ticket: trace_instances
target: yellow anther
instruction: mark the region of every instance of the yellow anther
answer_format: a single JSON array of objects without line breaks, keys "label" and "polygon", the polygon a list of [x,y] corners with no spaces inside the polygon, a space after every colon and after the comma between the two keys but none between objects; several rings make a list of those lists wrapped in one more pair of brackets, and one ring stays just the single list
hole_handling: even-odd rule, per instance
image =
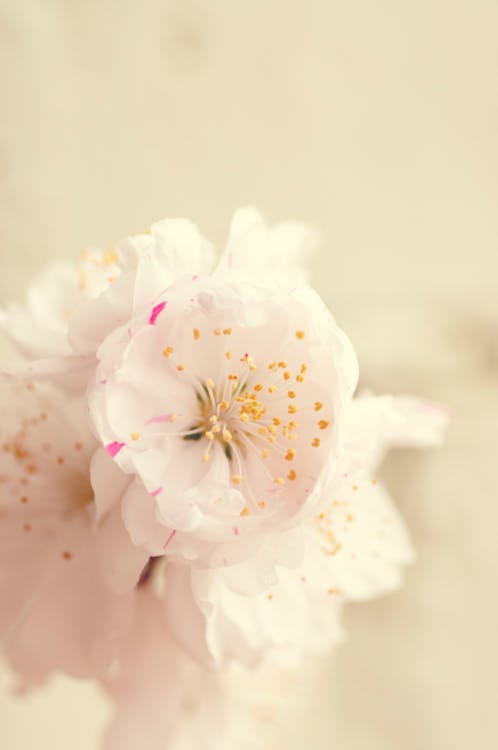
[{"label": "yellow anther", "polygon": [[268,424],[267,430],[270,434],[275,435],[276,433],[276,429],[275,425],[271,424],[269,426]]},{"label": "yellow anther", "polygon": [[273,384],[268,387],[269,394],[270,393],[274,393],[277,389],[276,385]]},{"label": "yellow anther", "polygon": [[314,438],[311,443],[312,447],[319,447],[320,445],[320,439],[318,438]]},{"label": "yellow anther", "polygon": [[319,411],[323,408],[323,404],[321,402],[317,401],[314,404],[314,409],[315,411]]},{"label": "yellow anther", "polygon": [[295,334],[296,338],[300,340],[304,338],[305,334],[304,331],[300,330],[299,330],[295,332]]},{"label": "yellow anther", "polygon": [[227,328],[223,329],[223,334],[226,335],[230,335],[232,333],[232,329],[230,328]]},{"label": "yellow anther", "polygon": [[205,453],[202,458],[202,462],[205,463],[207,463],[208,462],[210,457],[208,453]]},{"label": "yellow anther", "polygon": [[224,428],[222,432],[222,436],[224,441],[229,442],[232,440],[232,435],[230,431],[226,428]]},{"label": "yellow anther", "polygon": [[296,394],[295,391],[291,390],[289,390],[287,396],[292,399],[296,398]]},{"label": "yellow anther", "polygon": [[228,378],[230,381],[234,381],[238,380],[238,375],[236,374],[230,374],[229,373]]},{"label": "yellow anther", "polygon": [[248,507],[247,506],[243,508],[240,514],[240,516],[245,517],[249,515],[250,513],[250,511]]},{"label": "yellow anther", "polygon": [[263,427],[259,427],[258,429],[258,433],[261,435],[266,435],[266,429]]},{"label": "yellow anther", "polygon": [[277,426],[281,425],[281,420],[279,418],[275,417],[274,417],[272,421],[273,421],[273,424]]},{"label": "yellow anther", "polygon": [[290,435],[289,433],[288,439],[293,441],[297,440],[297,434],[295,433],[291,433]]},{"label": "yellow anther", "polygon": [[232,353],[230,351],[226,351],[228,352],[225,352],[225,356],[227,360],[230,360],[232,356]]},{"label": "yellow anther", "polygon": [[278,363],[278,367],[283,369],[287,368],[287,362],[283,361],[279,361]]},{"label": "yellow anther", "polygon": [[263,385],[260,383],[259,383],[254,386],[254,390],[257,392],[259,392],[263,389]]},{"label": "yellow anther", "polygon": [[285,481],[283,477],[277,477],[273,480],[274,482],[275,483],[281,485],[285,484]]},{"label": "yellow anther", "polygon": [[300,383],[302,383],[304,380],[304,376],[302,374],[298,374],[296,377],[296,381]]},{"label": "yellow anther", "polygon": [[294,420],[290,420],[288,424],[289,429],[296,429],[297,425],[297,422]]},{"label": "yellow anther", "polygon": [[307,365],[306,363],[302,363],[300,369],[301,374],[305,374],[305,373],[307,370]]},{"label": "yellow anther", "polygon": [[258,502],[258,507],[261,509],[265,509],[266,507],[266,503],[265,501],[262,501]]},{"label": "yellow anther", "polygon": [[177,417],[177,414],[171,414],[170,418],[170,422],[172,423],[176,421]]},{"label": "yellow anther", "polygon": [[195,328],[193,328],[193,334],[194,340],[199,340],[200,336],[200,332],[199,329]]},{"label": "yellow anther", "polygon": [[185,365],[184,363],[181,363],[177,364],[176,368],[178,371],[182,371],[185,370]]},{"label": "yellow anther", "polygon": [[221,330],[219,328],[215,328],[213,332],[215,336],[217,336],[221,335]]},{"label": "yellow anther", "polygon": [[252,364],[249,364],[249,369],[250,371],[254,371],[258,368],[257,367],[254,363],[250,363]]},{"label": "yellow anther", "polygon": [[231,480],[232,478],[232,483],[237,485],[241,484],[242,480],[242,475],[237,474],[233,474]]},{"label": "yellow anther", "polygon": [[131,435],[132,440],[135,441],[139,439],[140,437],[140,433],[138,432],[132,432]]},{"label": "yellow anther", "polygon": [[285,371],[283,374],[283,376],[285,380],[289,380],[291,377],[291,373],[289,371]]},{"label": "yellow anther", "polygon": [[244,422],[248,422],[249,420],[249,416],[246,412],[242,412],[240,415],[240,420]]},{"label": "yellow anther", "polygon": [[265,459],[267,458],[269,454],[268,449],[266,449],[266,448],[262,450],[261,455],[263,459]]},{"label": "yellow anther", "polygon": [[217,423],[218,419],[218,417],[216,415],[212,415],[209,419],[210,423],[214,425],[215,424]]},{"label": "yellow anther", "polygon": [[278,366],[277,362],[274,362],[268,365],[268,369],[273,370],[275,370]]},{"label": "yellow anther", "polygon": [[287,461],[291,461],[295,459],[296,455],[296,450],[292,448],[289,448],[285,456],[285,458]]},{"label": "yellow anther", "polygon": [[212,378],[208,378],[206,381],[206,385],[209,386],[207,387],[213,389],[215,385],[214,381]]},{"label": "yellow anther", "polygon": [[297,411],[296,405],[290,404],[288,406],[287,412],[288,410],[288,414],[295,414]]},{"label": "yellow anther", "polygon": [[220,403],[220,408],[223,410],[227,410],[229,406],[229,402],[225,400],[222,400]]},{"label": "yellow anther", "polygon": [[269,435],[268,438],[267,438],[270,443],[274,443],[276,441],[276,437],[273,435]]},{"label": "yellow anther", "polygon": [[172,354],[174,350],[173,347],[169,346],[167,346],[163,351],[163,356],[167,358]]},{"label": "yellow anther", "polygon": [[296,478],[296,473],[294,469],[292,469],[288,472],[287,477],[290,481],[294,481]]},{"label": "yellow anther", "polygon": [[117,253],[115,249],[111,248],[111,249],[106,250],[103,255],[103,260],[105,264],[109,265],[113,265],[117,260]]},{"label": "yellow anther", "polygon": [[329,425],[329,422],[325,420],[320,420],[318,423],[319,428],[322,430],[326,429]]},{"label": "yellow anther", "polygon": [[214,435],[212,431],[207,431],[203,434],[205,434],[205,436],[208,440],[212,440],[214,439]]}]

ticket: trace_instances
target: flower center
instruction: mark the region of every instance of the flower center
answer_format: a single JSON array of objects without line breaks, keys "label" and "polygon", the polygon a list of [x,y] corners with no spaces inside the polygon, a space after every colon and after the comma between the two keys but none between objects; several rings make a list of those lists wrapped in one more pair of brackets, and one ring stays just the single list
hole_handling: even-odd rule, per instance
[{"label": "flower center", "polygon": [[[186,431],[175,433],[187,441],[202,441],[205,446],[201,459],[205,463],[209,463],[215,445],[221,446],[232,468],[231,482],[237,486],[245,481],[243,465],[251,453],[261,459],[271,459],[266,463],[271,466],[272,472],[265,466],[263,470],[273,484],[282,485],[297,478],[297,474],[292,465],[298,454],[298,419],[304,418],[307,429],[303,430],[305,437],[309,430],[310,420],[316,433],[329,427],[329,421],[313,419],[313,412],[320,412],[324,405],[319,401],[309,401],[310,389],[303,390],[308,366],[306,362],[301,362],[293,373],[284,359],[259,366],[248,352],[239,357],[240,366],[225,369],[217,384],[212,377],[202,382],[192,373],[187,365],[176,361],[173,347],[167,347],[162,354],[171,359],[181,377],[188,378],[195,389],[199,410]],[[310,440],[310,446],[317,449],[320,445],[320,438],[315,433]],[[295,331],[296,339],[301,340],[304,336],[303,331]],[[228,350],[225,355],[227,361],[232,360],[232,353]],[[198,329],[194,329],[194,341],[199,339]],[[172,422],[178,417],[187,415],[172,415]],[[227,335],[232,329],[222,329]]]}]

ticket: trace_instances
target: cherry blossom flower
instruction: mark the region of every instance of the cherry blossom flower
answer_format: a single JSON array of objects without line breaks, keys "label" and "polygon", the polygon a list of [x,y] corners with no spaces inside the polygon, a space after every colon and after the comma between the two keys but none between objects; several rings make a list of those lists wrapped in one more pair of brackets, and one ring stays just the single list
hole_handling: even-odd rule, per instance
[{"label": "cherry blossom flower", "polygon": [[[150,531],[150,554],[161,554],[170,533],[182,532],[203,542],[228,543],[247,536],[287,523],[306,503],[313,504],[333,464],[343,404],[350,399],[356,383],[356,361],[350,345],[316,295],[307,288],[279,295],[257,287],[200,277],[174,283],[164,296],[142,315],[109,337],[99,349],[100,364],[88,396],[91,416],[103,446],[124,471],[138,476],[155,503],[156,513]],[[135,519],[143,534],[150,507],[129,497],[124,512],[130,533],[136,538]],[[165,527],[158,538],[157,520]],[[181,545],[178,537],[171,550]]]},{"label": "cherry blossom flower", "polygon": [[[103,674],[114,654],[116,671],[105,676],[107,690],[118,702],[118,720],[108,733],[109,748],[125,746],[129,738],[138,738],[145,715],[160,737],[171,734],[170,717],[182,710],[181,695],[194,700],[185,683],[212,685],[202,670],[188,659],[223,667],[236,660],[252,666],[266,658],[293,664],[310,652],[323,653],[341,638],[340,615],[345,602],[368,599],[396,589],[413,553],[404,525],[375,474],[384,452],[394,445],[432,445],[439,441],[446,417],[438,408],[413,399],[353,398],[359,370],[351,344],[307,280],[306,261],[316,237],[306,226],[288,223],[269,229],[252,208],[235,213],[224,254],[217,260],[212,246],[192,223],[182,219],[160,221],[147,233],[122,240],[113,250],[88,252],[78,270],[59,269],[30,291],[27,308],[12,307],[0,317],[0,322],[28,361],[7,371],[11,379],[47,379],[58,396],[50,400],[49,418],[27,416],[18,440],[7,439],[6,488],[2,508],[6,542],[0,556],[0,580],[8,605],[0,629],[8,640],[8,655],[15,668],[42,677],[55,667],[77,675]],[[169,699],[163,717],[157,711],[163,666],[183,688]],[[70,403],[80,411],[74,422],[84,439],[63,426]],[[134,672],[148,685],[139,700],[131,685]],[[50,449],[63,459],[64,470],[50,462]],[[30,495],[21,492],[22,479],[29,483]],[[87,613],[97,608],[100,616],[94,620]]]},{"label": "cherry blossom flower", "polygon": [[[90,476],[90,463],[96,442],[89,432],[81,399],[69,399],[46,388],[29,384],[2,388],[3,418],[0,457],[0,639],[11,666],[29,685],[42,681],[56,668],[78,677],[99,675],[112,660],[120,633],[124,634],[131,617],[133,603],[131,594],[120,593],[116,588],[130,590],[130,581],[137,579],[147,558],[143,551],[131,545],[118,514],[107,514],[96,529],[94,493],[105,489],[92,487]],[[120,556],[119,576],[111,563],[111,553]],[[118,491],[120,476],[115,472],[116,484],[105,492]]]}]

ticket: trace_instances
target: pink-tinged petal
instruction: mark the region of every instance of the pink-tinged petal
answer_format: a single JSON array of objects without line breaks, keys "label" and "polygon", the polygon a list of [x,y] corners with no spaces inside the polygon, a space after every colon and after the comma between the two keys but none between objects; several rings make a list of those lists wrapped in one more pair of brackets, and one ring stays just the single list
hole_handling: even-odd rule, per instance
[{"label": "pink-tinged petal", "polygon": [[145,422],[146,425],[155,424],[166,423],[170,423],[172,419],[173,415],[173,413],[167,413],[169,414],[164,414],[153,417],[149,419]]},{"label": "pink-tinged petal", "polygon": [[165,551],[174,537],[176,535],[177,531],[176,529],[173,529],[168,536],[163,546],[163,548]]},{"label": "pink-tinged petal", "polygon": [[114,659],[122,637],[126,634],[130,621],[134,594],[120,595],[113,593],[101,575],[100,565],[89,523],[83,519],[70,523],[65,536],[57,540],[58,555],[49,572],[39,584],[36,596],[8,645],[7,656],[9,663],[17,673],[29,681],[39,682],[54,670],[61,670],[71,675],[83,678],[101,676]]},{"label": "pink-tinged petal", "polygon": [[117,661],[117,668],[103,684],[116,706],[116,712],[104,738],[104,750],[163,750],[167,747],[205,748],[212,750],[218,747],[221,703],[215,674],[202,669],[196,664],[178,647],[169,634],[160,602],[148,587],[137,590],[134,622]]},{"label": "pink-tinged petal", "polygon": [[109,455],[113,458],[118,454],[120,450],[124,447],[125,443],[117,441],[114,441],[108,444],[107,443],[106,449]]},{"label": "pink-tinged petal", "polygon": [[151,325],[155,325],[156,320],[165,307],[167,303],[168,302],[164,301],[155,306],[152,310],[149,320],[149,324]]},{"label": "pink-tinged petal", "polygon": [[112,459],[112,455],[103,448],[97,449],[92,457],[90,468],[90,476],[94,494],[95,505],[97,510],[97,518],[101,517],[115,506],[120,503],[122,497],[131,481],[130,476],[124,473]]},{"label": "pink-tinged petal", "polygon": [[103,577],[115,593],[124,594],[133,589],[139,581],[141,572],[149,559],[149,554],[143,546],[136,546],[132,541],[124,524],[120,506],[116,505],[101,521],[95,531],[95,542]]}]

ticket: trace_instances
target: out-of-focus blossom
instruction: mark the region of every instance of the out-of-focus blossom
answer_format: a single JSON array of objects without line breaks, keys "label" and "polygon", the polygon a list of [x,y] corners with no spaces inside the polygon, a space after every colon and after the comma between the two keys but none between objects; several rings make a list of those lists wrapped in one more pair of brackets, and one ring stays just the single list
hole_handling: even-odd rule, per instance
[{"label": "out-of-focus blossom", "polygon": [[[106,514],[97,528],[94,498],[96,490],[91,484],[90,463],[96,443],[88,429],[83,401],[68,398],[47,388],[24,385],[2,388],[2,415],[0,461],[0,637],[9,662],[28,684],[42,680],[56,668],[77,676],[94,676],[102,673],[111,661],[120,637],[126,631],[132,610],[132,594],[123,595],[116,590],[116,581],[130,591],[129,581],[138,579],[146,558],[144,551],[131,545],[118,514]],[[118,484],[97,489],[112,494],[124,485],[115,474]],[[116,555],[120,557],[118,578],[114,568]]]}]

